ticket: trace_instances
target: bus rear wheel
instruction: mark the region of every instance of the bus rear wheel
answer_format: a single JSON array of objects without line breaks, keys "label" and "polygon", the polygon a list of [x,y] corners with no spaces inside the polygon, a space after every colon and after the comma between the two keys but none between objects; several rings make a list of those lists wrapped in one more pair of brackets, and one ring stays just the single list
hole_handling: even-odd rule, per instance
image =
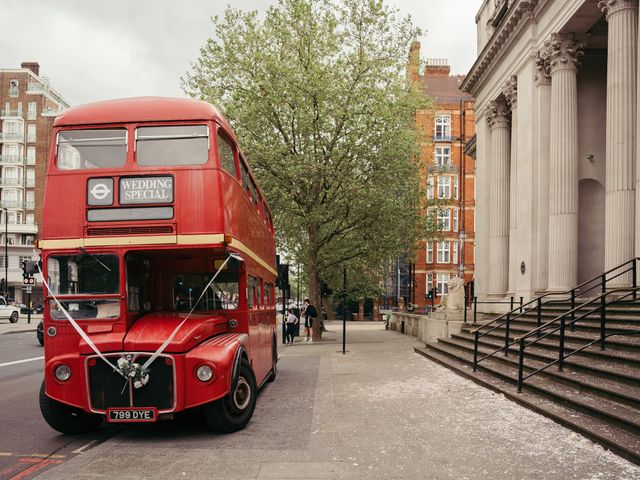
[{"label": "bus rear wheel", "polygon": [[41,385],[39,402],[42,415],[50,427],[64,434],[76,434],[85,433],[97,429],[102,421],[102,416],[94,414],[89,414],[78,408],[72,407],[52,399],[46,396],[44,380]]},{"label": "bus rear wheel", "polygon": [[221,433],[232,433],[241,430],[247,425],[251,418],[255,409],[257,388],[254,374],[249,363],[246,359],[242,359],[237,380],[235,386],[229,394],[224,397],[205,406],[203,410],[206,422],[210,428]]}]

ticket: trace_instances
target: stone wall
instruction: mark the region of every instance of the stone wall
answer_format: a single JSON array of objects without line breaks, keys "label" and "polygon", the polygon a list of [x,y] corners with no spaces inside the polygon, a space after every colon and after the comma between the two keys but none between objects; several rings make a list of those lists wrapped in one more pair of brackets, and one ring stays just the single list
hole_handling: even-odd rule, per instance
[{"label": "stone wall", "polygon": [[463,312],[450,313],[444,312],[433,312],[428,315],[420,315],[401,312],[392,312],[389,324],[389,329],[416,337],[419,340],[425,342],[433,342],[440,338],[445,338],[460,332],[463,321]]}]

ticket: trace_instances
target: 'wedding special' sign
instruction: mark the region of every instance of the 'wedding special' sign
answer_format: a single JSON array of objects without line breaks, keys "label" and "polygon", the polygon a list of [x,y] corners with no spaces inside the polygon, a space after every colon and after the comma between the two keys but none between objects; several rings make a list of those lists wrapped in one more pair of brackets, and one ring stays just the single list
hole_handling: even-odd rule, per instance
[{"label": "'wedding special' sign", "polygon": [[129,177],[120,179],[119,192],[119,204],[146,204],[169,203],[173,203],[173,177],[169,176],[155,176],[153,177]]}]

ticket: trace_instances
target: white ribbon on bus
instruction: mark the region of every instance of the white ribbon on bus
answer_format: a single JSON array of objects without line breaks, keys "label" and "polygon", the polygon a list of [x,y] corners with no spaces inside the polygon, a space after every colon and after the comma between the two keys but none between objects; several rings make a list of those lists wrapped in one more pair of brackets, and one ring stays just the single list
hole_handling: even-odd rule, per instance
[{"label": "white ribbon on bus", "polygon": [[[187,315],[162,344],[141,367],[141,371],[144,373],[157,357],[162,354],[165,349],[171,342],[177,333],[191,315],[197,306],[207,290],[212,284],[231,258],[241,261],[244,259],[236,254],[230,252],[225,260],[212,277]],[[115,365],[110,362],[100,351],[85,332],[69,314],[65,308],[60,303],[52,291],[42,272],[38,263],[38,271],[47,290],[67,319],[81,337],[99,357],[110,366],[113,370],[121,375],[128,380],[131,379]]]},{"label": "white ribbon on bus", "polygon": [[99,357],[111,367],[114,371],[127,378],[125,374],[115,365],[110,362],[100,351],[90,338],[69,314],[65,308],[61,304],[52,291],[42,272],[38,261],[37,267],[43,282],[47,290],[67,319],[81,337]]}]

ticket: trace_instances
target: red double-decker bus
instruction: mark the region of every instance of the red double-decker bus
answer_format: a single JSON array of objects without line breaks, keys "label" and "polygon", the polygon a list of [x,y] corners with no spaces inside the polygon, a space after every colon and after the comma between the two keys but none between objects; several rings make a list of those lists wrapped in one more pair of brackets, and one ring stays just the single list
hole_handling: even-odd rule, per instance
[{"label": "red double-decker bus", "polygon": [[43,277],[46,282],[44,318],[45,373],[40,396],[41,413],[52,428],[64,433],[77,433],[94,429],[105,419],[109,422],[143,422],[173,417],[176,412],[201,406],[207,423],[217,431],[230,432],[243,428],[252,416],[259,387],[276,376],[275,285],[276,276],[274,231],[270,213],[229,124],[213,106],[202,101],[150,97],[99,102],[69,109],[56,119],[43,199],[42,227],[38,246],[41,250]]}]

